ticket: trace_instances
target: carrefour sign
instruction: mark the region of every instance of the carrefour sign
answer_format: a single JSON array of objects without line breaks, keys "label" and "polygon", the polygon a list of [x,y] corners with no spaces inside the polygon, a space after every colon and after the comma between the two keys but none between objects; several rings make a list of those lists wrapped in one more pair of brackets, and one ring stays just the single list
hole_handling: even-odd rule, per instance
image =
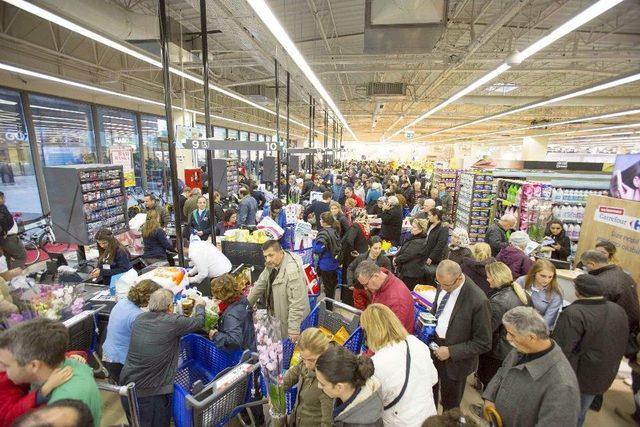
[{"label": "carrefour sign", "polygon": [[615,226],[640,233],[640,218],[626,215],[624,208],[605,206],[598,206],[595,212],[594,219],[599,222]]}]

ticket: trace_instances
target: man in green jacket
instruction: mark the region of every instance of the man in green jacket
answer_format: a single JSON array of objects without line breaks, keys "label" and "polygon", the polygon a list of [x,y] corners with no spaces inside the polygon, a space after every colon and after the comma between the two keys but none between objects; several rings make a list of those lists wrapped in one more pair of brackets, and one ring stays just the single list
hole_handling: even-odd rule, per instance
[{"label": "man in green jacket", "polygon": [[252,306],[260,298],[266,306],[269,314],[279,319],[281,323],[282,338],[290,337],[295,342],[300,332],[300,324],[310,312],[310,308],[304,271],[301,258],[294,254],[283,250],[279,242],[271,239],[262,245],[266,268],[263,270],[249,294],[248,301]]},{"label": "man in green jacket", "polygon": [[60,322],[43,318],[39,318],[16,325],[0,335],[0,364],[5,365],[8,378],[16,384],[30,384],[34,387],[40,387],[56,369],[68,366],[72,368],[73,375],[69,381],[53,390],[49,397],[48,404],[61,400],[70,399],[83,402],[90,410],[96,426],[100,425],[102,410],[102,401],[90,367],[74,360],[65,359],[65,354],[69,341],[68,329]]}]

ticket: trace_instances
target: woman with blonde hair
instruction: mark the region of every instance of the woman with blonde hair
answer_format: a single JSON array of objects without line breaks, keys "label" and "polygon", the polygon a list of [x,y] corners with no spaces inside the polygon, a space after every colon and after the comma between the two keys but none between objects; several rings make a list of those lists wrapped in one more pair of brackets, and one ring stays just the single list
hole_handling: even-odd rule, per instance
[{"label": "woman with blonde hair", "polygon": [[333,420],[333,400],[320,390],[315,371],[317,359],[328,349],[330,342],[328,337],[317,328],[306,328],[300,335],[297,344],[301,361],[286,372],[284,376],[284,387],[285,391],[296,385],[298,389],[296,404],[291,413],[289,425],[300,427],[313,426],[331,427]]},{"label": "woman with blonde hair", "polygon": [[488,352],[481,355],[477,372],[478,378],[485,387],[497,372],[505,358],[513,348],[506,338],[507,333],[502,322],[503,315],[512,308],[520,306],[531,306],[531,299],[520,285],[514,282],[510,268],[502,262],[493,262],[486,265],[487,280],[494,291],[489,299],[491,314],[491,323],[493,335],[492,342],[492,349]]},{"label": "woman with blonde hair", "polygon": [[363,312],[360,321],[366,335],[367,345],[375,353],[372,358],[375,368],[375,375],[381,382],[381,394],[384,406],[383,420],[385,426],[421,426],[425,419],[437,413],[432,393],[432,386],[438,382],[438,373],[432,361],[429,347],[413,335],[409,335],[397,317],[387,306],[378,303],[369,305]]},{"label": "woman with blonde hair", "polygon": [[461,266],[462,272],[474,282],[479,287],[484,291],[487,296],[490,296],[493,290],[487,280],[486,265],[496,261],[491,255],[491,247],[486,243],[477,243],[471,247],[472,257],[463,259]]},{"label": "woman with blonde hair", "polygon": [[545,259],[538,259],[526,275],[520,277],[515,281],[519,284],[529,293],[534,307],[543,317],[550,331],[552,330],[559,315],[563,302],[563,297],[557,279],[556,268],[551,262]]},{"label": "woman with blonde hair", "polygon": [[146,220],[142,228],[142,234],[144,247],[143,258],[148,265],[162,261],[167,261],[167,252],[175,251],[174,250],[173,246],[160,224],[159,220],[160,220],[158,212],[155,210],[151,210],[147,212]]}]

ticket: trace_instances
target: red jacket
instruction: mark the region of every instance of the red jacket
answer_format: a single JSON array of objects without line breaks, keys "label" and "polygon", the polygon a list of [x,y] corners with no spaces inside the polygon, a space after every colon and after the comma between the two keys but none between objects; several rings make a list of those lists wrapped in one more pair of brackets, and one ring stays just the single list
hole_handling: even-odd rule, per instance
[{"label": "red jacket", "polygon": [[354,200],[356,203],[356,207],[359,208],[364,208],[365,206],[364,201],[358,196],[357,196],[354,192],[350,198]]},{"label": "red jacket", "polygon": [[415,311],[414,302],[410,292],[404,282],[386,269],[380,268],[383,273],[387,274],[387,278],[380,289],[373,294],[372,303],[379,303],[388,307],[394,312],[409,334],[413,334],[415,322]]},{"label": "red jacket", "polygon": [[9,427],[16,419],[30,410],[36,407],[36,391],[28,393],[28,388],[23,387],[15,384],[7,377],[6,372],[0,372],[0,427]]}]

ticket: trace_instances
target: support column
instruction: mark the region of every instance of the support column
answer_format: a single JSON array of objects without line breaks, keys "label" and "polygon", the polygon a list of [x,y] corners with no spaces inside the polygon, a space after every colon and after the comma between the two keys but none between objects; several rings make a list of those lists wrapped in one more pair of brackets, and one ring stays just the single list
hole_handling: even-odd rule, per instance
[{"label": "support column", "polygon": [[546,158],[547,149],[549,141],[548,137],[539,136],[533,135],[523,137],[522,152],[522,160],[527,160],[531,161],[535,160],[544,161]]},{"label": "support column", "polygon": [[281,168],[281,159],[280,136],[280,115],[279,92],[279,65],[277,59],[275,59],[274,67],[275,77],[275,95],[276,117],[276,184],[277,194],[278,198],[281,198],[280,182]]},{"label": "support column", "polygon": [[165,0],[159,0],[158,9],[159,26],[163,72],[164,97],[167,126],[171,182],[175,218],[176,238],[180,267],[185,265],[183,241],[182,236],[182,213],[179,207],[179,196],[177,172],[177,162],[174,129],[172,113],[171,84],[169,69],[170,62],[168,41],[169,32]]},{"label": "support column", "polygon": [[[290,171],[289,162],[290,135],[290,74],[287,70],[286,77],[286,84],[287,88],[286,97],[286,150],[286,171],[287,187],[289,184]],[[288,194],[284,196],[288,199]]]}]

